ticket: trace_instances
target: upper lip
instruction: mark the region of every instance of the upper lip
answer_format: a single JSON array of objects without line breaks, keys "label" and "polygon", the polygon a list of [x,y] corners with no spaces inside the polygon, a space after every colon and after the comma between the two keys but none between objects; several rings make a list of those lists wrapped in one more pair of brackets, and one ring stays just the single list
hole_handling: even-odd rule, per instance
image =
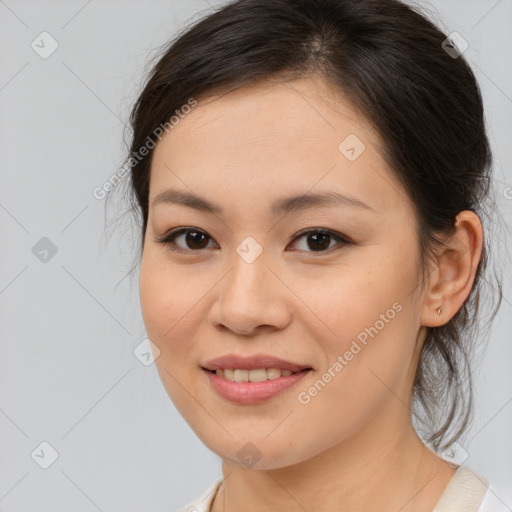
[{"label": "upper lip", "polygon": [[202,367],[208,370],[214,371],[218,369],[249,369],[274,368],[296,372],[306,369],[313,369],[308,365],[298,364],[265,354],[259,354],[251,356],[242,356],[234,354],[228,354],[207,361]]}]

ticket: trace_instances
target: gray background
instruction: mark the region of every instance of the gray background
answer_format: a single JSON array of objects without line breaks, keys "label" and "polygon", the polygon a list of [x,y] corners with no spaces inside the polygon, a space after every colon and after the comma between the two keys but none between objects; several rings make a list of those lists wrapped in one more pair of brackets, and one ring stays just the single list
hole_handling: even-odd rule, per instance
[{"label": "gray background", "polygon": [[[221,474],[220,459],[203,446],[172,405],[160,381],[154,365],[144,366],[132,352],[146,336],[139,308],[137,279],[120,281],[132,264],[138,236],[118,229],[108,244],[104,225],[105,201],[95,199],[91,193],[115,172],[124,156],[123,128],[154,50],[170,38],[185,21],[223,2],[182,0],[152,1],[30,1],[0,0],[0,129],[1,151],[0,224],[1,228],[0,273],[0,441],[0,511],[172,511],[196,497]],[[457,31],[470,43],[466,54],[482,87],[495,158],[496,188],[503,217],[509,227],[512,209],[511,137],[512,129],[512,0],[488,1],[449,0],[430,2],[430,8],[446,33]],[[490,333],[490,344],[475,374],[477,393],[475,422],[464,444],[468,465],[504,489],[500,496],[512,508],[512,345],[510,341],[512,293],[508,259],[498,263],[506,269],[504,287],[505,300]],[[60,46],[45,60],[30,45],[44,30],[50,33]],[[36,455],[44,440],[58,451],[58,459],[47,469],[42,469]],[[58,251],[41,262],[32,249],[46,236]]]}]

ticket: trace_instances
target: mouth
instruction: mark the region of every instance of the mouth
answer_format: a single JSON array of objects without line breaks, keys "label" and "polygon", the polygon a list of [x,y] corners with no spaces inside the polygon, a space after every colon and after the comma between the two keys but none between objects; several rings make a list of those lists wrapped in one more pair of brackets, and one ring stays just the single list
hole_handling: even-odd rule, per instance
[{"label": "mouth", "polygon": [[230,382],[235,382],[239,383],[244,382],[250,382],[254,383],[259,382],[264,382],[268,380],[274,380],[283,377],[291,377],[289,376],[309,372],[313,368],[308,367],[298,371],[292,371],[288,369],[276,368],[257,368],[253,369],[235,368],[228,368],[212,370],[203,367],[204,370],[221,378]]},{"label": "mouth", "polygon": [[281,394],[286,389],[290,390],[300,381],[312,373],[313,369],[309,367],[294,372],[288,369],[272,368],[219,368],[212,370],[201,367],[213,390],[223,399],[238,405],[255,405],[267,402]]},{"label": "mouth", "polygon": [[221,397],[233,403],[246,405],[262,403],[269,400],[289,388],[315,370],[312,366],[292,362],[266,354],[257,354],[250,356],[243,356],[236,354],[227,354],[204,363],[200,367],[205,374],[214,391]]},{"label": "mouth", "polygon": [[[244,356],[236,354],[227,354],[208,361],[200,366],[204,369],[215,372],[221,370],[220,375],[230,380],[232,376],[237,381],[252,381],[251,376],[255,379],[264,380],[288,376],[306,369],[313,369],[310,365],[291,362],[268,354],[256,354],[249,356]],[[267,375],[264,379],[265,371]]]}]

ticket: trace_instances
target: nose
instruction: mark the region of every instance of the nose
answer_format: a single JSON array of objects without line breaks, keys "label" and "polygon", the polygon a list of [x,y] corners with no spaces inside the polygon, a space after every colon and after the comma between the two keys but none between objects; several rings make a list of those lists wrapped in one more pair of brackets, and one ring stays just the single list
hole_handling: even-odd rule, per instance
[{"label": "nose", "polygon": [[232,267],[224,279],[215,288],[217,295],[209,314],[210,323],[218,328],[225,328],[240,335],[251,336],[262,330],[284,329],[291,322],[290,299],[290,293],[282,282],[268,266],[268,261],[262,255],[250,264],[235,253],[232,259]]}]

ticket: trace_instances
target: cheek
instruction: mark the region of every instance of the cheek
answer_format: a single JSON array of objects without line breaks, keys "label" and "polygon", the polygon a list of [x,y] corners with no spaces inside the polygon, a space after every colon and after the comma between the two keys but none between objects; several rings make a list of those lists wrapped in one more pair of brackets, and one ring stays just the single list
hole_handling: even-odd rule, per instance
[{"label": "cheek", "polygon": [[377,377],[369,370],[374,370],[385,382],[396,383],[404,379],[411,361],[417,328],[415,321],[417,314],[414,302],[413,285],[417,279],[415,261],[391,249],[387,253],[381,250],[378,258],[361,262],[359,266],[350,266],[350,273],[344,269],[332,272],[329,279],[319,279],[321,287],[306,286],[302,291],[307,307],[316,313],[315,324],[310,326],[311,330],[317,333],[326,356],[324,371],[333,366],[341,355],[343,361],[330,371],[345,377],[337,380],[339,386],[360,384],[362,388],[369,386]]},{"label": "cheek", "polygon": [[176,407],[187,421],[193,412],[190,400],[190,394],[196,396],[197,362],[190,363],[190,356],[193,352],[195,338],[193,330],[198,321],[194,318],[195,311],[193,307],[198,300],[186,292],[195,288],[190,286],[190,276],[185,276],[155,251],[146,248],[141,262],[139,280],[139,292],[143,319],[148,337],[161,352],[154,362],[166,391]]},{"label": "cheek", "polygon": [[173,357],[179,359],[180,355],[186,354],[190,341],[177,336],[190,315],[193,315],[194,297],[190,297],[188,293],[190,281],[172,266],[162,261],[162,258],[155,254],[148,248],[144,253],[141,263],[139,281],[139,290],[142,314],[148,336],[158,347],[161,351],[161,359],[166,359],[167,352],[172,351]]},{"label": "cheek", "polygon": [[[364,339],[365,329],[377,323],[380,331],[382,322],[395,317],[397,306],[392,306],[397,303],[403,306],[407,294],[410,290],[407,283],[412,282],[413,272],[405,265],[413,266],[405,262],[395,261],[392,268],[387,262],[394,261],[390,254],[390,258],[381,258],[375,261],[360,261],[358,265],[351,265],[345,268],[330,268],[325,272],[297,282],[294,291],[304,304],[304,310],[314,322],[311,326],[323,340],[327,340],[331,351],[342,349],[361,333],[360,339]],[[381,321],[381,314],[386,317]]]}]

